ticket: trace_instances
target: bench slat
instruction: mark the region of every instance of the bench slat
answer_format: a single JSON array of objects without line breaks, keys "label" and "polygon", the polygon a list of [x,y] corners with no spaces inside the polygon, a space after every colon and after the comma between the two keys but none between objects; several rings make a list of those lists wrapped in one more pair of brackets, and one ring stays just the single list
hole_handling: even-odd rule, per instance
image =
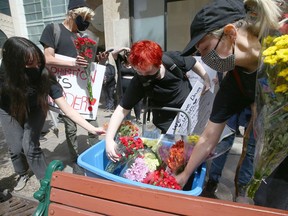
[{"label": "bench slat", "polygon": [[94,213],[83,210],[82,210],[75,208],[59,204],[55,203],[51,203],[49,206],[48,215],[55,216],[62,216],[66,215],[73,216],[101,216],[105,214],[102,214]]},{"label": "bench slat", "polygon": [[150,189],[146,189],[130,185],[122,184],[101,179],[75,175],[68,173],[56,171],[53,174],[51,181],[51,186],[53,187],[71,191],[82,194],[91,196],[97,198],[110,200],[116,202],[126,203],[128,205],[132,204],[144,208],[154,209],[158,211],[167,212],[175,214],[194,215],[215,215],[218,211],[223,216],[230,216],[232,211],[234,216],[252,216],[259,215],[263,216],[278,215],[287,215],[287,211],[262,207],[248,205],[244,204],[234,203],[228,201],[209,199],[207,198],[190,196],[162,191],[158,191]]},{"label": "bench slat", "polygon": [[[51,202],[62,204],[79,209],[85,209],[86,211],[95,212],[102,214],[111,215],[130,215],[145,216],[149,215],[154,216],[167,216],[175,214],[170,214],[166,212],[162,212],[148,209],[146,208],[134,206],[132,203],[129,205],[118,202],[107,200],[101,198],[97,198],[81,194],[63,190],[55,188],[52,188],[50,198]],[[60,215],[62,214],[57,214]]]}]

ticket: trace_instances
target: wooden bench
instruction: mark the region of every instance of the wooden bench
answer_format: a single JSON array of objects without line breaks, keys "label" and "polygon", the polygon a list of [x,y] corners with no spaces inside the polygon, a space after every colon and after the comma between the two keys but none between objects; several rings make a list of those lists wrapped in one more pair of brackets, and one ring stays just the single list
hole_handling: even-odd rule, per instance
[{"label": "wooden bench", "polygon": [[45,178],[41,182],[41,186],[39,191],[35,192],[34,197],[39,200],[39,204],[34,214],[35,216],[42,215],[60,216],[71,215],[134,215],[138,216],[145,215],[151,216],[156,215],[187,215],[200,216],[210,215],[233,216],[278,215],[288,215],[287,211],[236,203],[180,194],[142,188],[101,179],[77,175],[59,171],[63,169],[63,165],[61,161],[52,161],[47,169]]}]

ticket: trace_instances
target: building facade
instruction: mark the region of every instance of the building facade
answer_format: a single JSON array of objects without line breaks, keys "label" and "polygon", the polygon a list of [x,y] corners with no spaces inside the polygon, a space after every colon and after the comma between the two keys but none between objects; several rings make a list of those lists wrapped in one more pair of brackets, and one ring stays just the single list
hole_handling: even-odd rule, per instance
[{"label": "building facade", "polygon": [[[113,0],[85,0],[89,7],[95,11],[95,16],[86,33],[93,39],[97,41],[99,46],[103,49],[131,46],[133,42],[144,39],[154,40],[159,43],[164,50],[182,50],[188,42],[190,37],[190,24],[196,12],[204,5],[212,0],[121,0],[117,1]],[[0,19],[1,23],[0,30],[0,44],[1,48],[5,40],[12,36],[20,36],[28,38],[40,46],[39,41],[42,31],[46,25],[53,22],[60,23],[65,19],[69,0],[1,0],[0,7]]]}]

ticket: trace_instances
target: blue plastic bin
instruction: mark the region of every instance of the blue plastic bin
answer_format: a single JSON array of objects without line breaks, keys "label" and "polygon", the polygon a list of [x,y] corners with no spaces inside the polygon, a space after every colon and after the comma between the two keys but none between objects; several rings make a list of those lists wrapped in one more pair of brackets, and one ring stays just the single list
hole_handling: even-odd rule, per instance
[{"label": "blue plastic bin", "polygon": [[170,192],[196,196],[200,195],[202,191],[205,179],[206,171],[206,165],[204,162],[195,173],[194,179],[193,181],[191,190],[186,191],[170,189],[152,185],[142,183],[133,181],[116,175],[110,173],[105,171],[105,168],[108,162],[105,151],[105,141],[103,140],[98,143],[85,151],[79,156],[77,161],[78,165],[85,169],[86,176],[101,178],[110,180],[121,183],[133,185],[141,187],[148,188]]}]

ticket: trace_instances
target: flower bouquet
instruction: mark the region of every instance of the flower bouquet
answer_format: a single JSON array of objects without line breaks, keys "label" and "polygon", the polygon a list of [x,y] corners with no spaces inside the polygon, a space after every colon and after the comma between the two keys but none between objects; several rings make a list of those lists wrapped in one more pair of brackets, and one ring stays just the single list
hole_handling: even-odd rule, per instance
[{"label": "flower bouquet", "polygon": [[130,158],[137,154],[139,149],[143,149],[144,147],[143,142],[141,139],[141,138],[125,136],[126,137],[119,137],[119,140],[117,148],[117,152],[120,158],[120,160],[116,162],[110,161],[108,163],[105,169],[105,171],[118,175],[120,175],[119,174],[124,166]]},{"label": "flower bouquet", "polygon": [[172,189],[181,190],[181,186],[177,183],[176,179],[172,176],[172,174],[162,169],[151,172],[147,175],[147,176],[142,182],[144,183],[153,185]]},{"label": "flower bouquet", "polygon": [[184,158],[186,163],[187,163],[192,153],[194,147],[198,141],[199,139],[199,135],[193,134],[194,135],[189,135],[185,137],[184,142]]},{"label": "flower bouquet", "polygon": [[85,69],[85,71],[87,79],[87,88],[89,95],[89,101],[90,105],[88,108],[89,112],[93,110],[92,106],[94,105],[96,100],[93,97],[92,85],[90,73],[91,71],[91,63],[95,61],[96,49],[96,43],[94,40],[87,38],[77,37],[74,41],[75,46],[78,52],[78,55],[82,56],[88,63],[88,65]]},{"label": "flower bouquet", "polygon": [[138,151],[138,154],[137,154],[128,161],[125,166],[119,175],[123,177],[133,181],[142,182],[146,177],[149,172],[154,172],[159,167],[160,163],[156,155],[151,149],[147,148],[146,149],[142,149]]},{"label": "flower bouquet", "polygon": [[254,127],[256,134],[256,142],[254,175],[248,187],[248,195],[250,198],[254,198],[256,192],[260,186],[261,182],[265,180],[285,158],[288,154],[288,135],[287,131],[288,119],[288,52],[288,35],[276,36],[269,36],[264,39],[262,45],[264,49],[262,53],[263,61],[263,70],[259,71],[257,75],[258,84],[256,88],[257,119]]},{"label": "flower bouquet", "polygon": [[124,121],[120,126],[117,134],[116,139],[120,137],[127,136],[134,137],[139,136],[139,128],[134,124],[130,121]]}]

